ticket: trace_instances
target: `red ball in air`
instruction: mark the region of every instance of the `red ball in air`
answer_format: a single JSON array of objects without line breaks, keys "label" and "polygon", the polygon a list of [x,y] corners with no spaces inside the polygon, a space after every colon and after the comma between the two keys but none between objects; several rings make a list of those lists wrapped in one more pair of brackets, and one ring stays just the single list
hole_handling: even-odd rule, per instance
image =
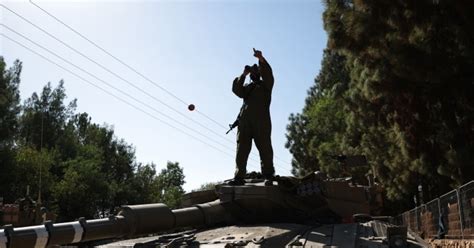
[{"label": "red ball in air", "polygon": [[189,104],[188,106],[188,110],[191,111],[193,111],[195,109],[195,105],[193,104]]}]

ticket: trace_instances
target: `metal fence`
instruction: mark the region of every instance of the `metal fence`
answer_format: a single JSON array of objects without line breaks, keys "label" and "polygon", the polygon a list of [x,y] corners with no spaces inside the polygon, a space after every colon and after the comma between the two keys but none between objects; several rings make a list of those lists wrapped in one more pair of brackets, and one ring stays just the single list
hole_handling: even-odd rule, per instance
[{"label": "metal fence", "polygon": [[418,233],[425,238],[465,239],[474,239],[474,180],[429,202],[411,210],[405,212],[394,218],[397,224],[406,226],[411,230]]}]

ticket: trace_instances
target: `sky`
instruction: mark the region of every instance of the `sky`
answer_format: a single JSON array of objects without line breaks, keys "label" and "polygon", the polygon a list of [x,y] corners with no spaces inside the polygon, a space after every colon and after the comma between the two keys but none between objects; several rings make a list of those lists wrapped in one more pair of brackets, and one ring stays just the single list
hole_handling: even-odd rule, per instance
[{"label": "sky", "polygon": [[[252,48],[260,49],[273,69],[275,79],[271,107],[273,148],[276,173],[280,175],[291,175],[291,155],[285,147],[286,139],[285,133],[289,115],[301,111],[307,92],[319,70],[327,38],[322,22],[323,4],[318,0],[246,0],[126,1],[50,1],[38,0],[34,2],[146,77],[142,77],[59,23],[26,0],[2,1],[0,7],[1,33],[23,44],[76,74],[80,78],[43,59],[0,35],[0,52],[9,67],[16,58],[23,62],[20,90],[22,101],[41,89],[48,81],[55,85],[64,80],[68,101],[78,99],[77,112],[87,112],[94,122],[113,127],[117,137],[134,146],[137,161],[141,163],[154,163],[158,172],[166,166],[167,161],[179,162],[185,173],[185,190],[189,191],[203,184],[232,178],[235,168],[235,131],[226,135],[226,127],[235,120],[243,101],[231,92],[232,80],[241,74],[245,65],[256,63]],[[90,59],[85,58],[2,7],[8,7]],[[258,151],[253,146],[248,165],[248,171],[260,171]],[[77,66],[72,66],[8,29],[18,32]],[[196,111],[188,111],[187,104],[195,104]],[[112,93],[130,104],[117,99],[106,93]],[[84,81],[102,87],[105,92]],[[104,81],[118,90],[108,87]]]}]

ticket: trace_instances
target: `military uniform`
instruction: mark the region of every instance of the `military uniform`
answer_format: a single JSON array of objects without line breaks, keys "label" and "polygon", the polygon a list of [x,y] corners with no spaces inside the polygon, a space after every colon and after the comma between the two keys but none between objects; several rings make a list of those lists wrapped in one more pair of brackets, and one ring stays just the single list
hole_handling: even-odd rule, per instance
[{"label": "military uniform", "polygon": [[237,143],[236,166],[235,179],[239,180],[244,178],[246,171],[246,167],[249,154],[251,150],[253,139],[260,155],[262,175],[267,178],[271,178],[275,174],[273,163],[273,151],[271,143],[271,128],[270,107],[272,90],[274,83],[273,73],[271,67],[265,59],[259,60],[259,71],[262,78],[244,86],[245,76],[244,74],[234,79],[232,89],[233,93],[239,97],[245,99],[239,117],[239,123],[237,137]]}]

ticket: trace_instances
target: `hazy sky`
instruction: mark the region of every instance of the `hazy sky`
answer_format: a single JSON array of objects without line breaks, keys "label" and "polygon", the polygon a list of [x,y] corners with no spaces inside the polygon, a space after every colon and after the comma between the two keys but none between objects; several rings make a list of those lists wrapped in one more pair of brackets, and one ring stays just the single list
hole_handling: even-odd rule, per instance
[{"label": "hazy sky", "polygon": [[[78,99],[78,112],[88,112],[94,122],[113,126],[117,137],[124,139],[136,148],[137,161],[144,163],[155,163],[157,171],[161,171],[168,161],[177,161],[184,169],[186,183],[184,188],[189,191],[204,183],[233,178],[236,131],[225,136],[225,126],[234,121],[242,102],[231,91],[231,82],[242,72],[244,65],[257,62],[252,55],[253,47],[261,50],[273,68],[275,79],[271,108],[273,128],[272,137],[277,175],[290,175],[291,155],[284,146],[286,139],[285,135],[290,113],[301,112],[307,92],[319,70],[323,50],[326,43],[326,35],[322,26],[323,5],[319,0],[255,1],[200,1],[36,1],[36,3],[159,85],[186,102],[196,104],[196,109],[221,124],[217,125],[198,113],[187,111],[187,105],[171,96],[119,63],[48,16],[27,1],[2,1],[2,4],[18,13],[132,84],[135,88],[74,52],[0,6],[1,23],[24,35],[58,54],[102,80],[118,88],[147,105],[143,105],[112,89],[93,77],[71,66],[0,25],[1,32],[31,48],[94,83],[113,93],[171,125],[167,125],[110,96],[71,74],[4,38],[0,37],[0,55],[4,56],[9,67],[16,58],[23,62],[22,80],[20,87],[22,100],[41,90],[48,81],[56,86],[59,80],[64,79],[68,100]],[[254,145],[247,170],[260,170],[258,153]],[[208,144],[203,143],[177,130],[182,130]],[[156,99],[174,108],[178,113],[159,102]]]}]

